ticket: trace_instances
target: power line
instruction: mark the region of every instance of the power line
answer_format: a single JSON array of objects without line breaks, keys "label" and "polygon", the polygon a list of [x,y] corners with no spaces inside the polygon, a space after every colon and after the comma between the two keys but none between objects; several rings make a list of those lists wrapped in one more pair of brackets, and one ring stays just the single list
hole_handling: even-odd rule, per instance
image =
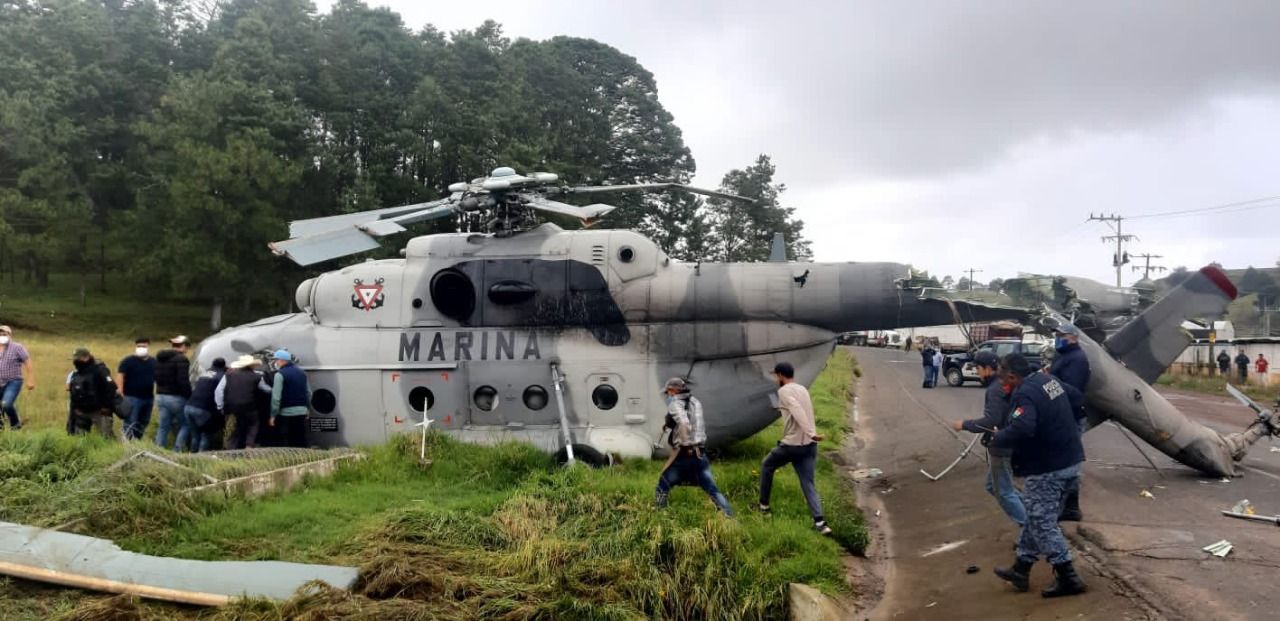
[{"label": "power line", "polygon": [[1275,201],[1280,200],[1280,196],[1267,197],[1206,207],[1188,209],[1137,215],[1128,217],[1128,219],[1145,219],[1193,215],[1212,212],[1230,213],[1268,207],[1280,206],[1280,203],[1266,204]]}]

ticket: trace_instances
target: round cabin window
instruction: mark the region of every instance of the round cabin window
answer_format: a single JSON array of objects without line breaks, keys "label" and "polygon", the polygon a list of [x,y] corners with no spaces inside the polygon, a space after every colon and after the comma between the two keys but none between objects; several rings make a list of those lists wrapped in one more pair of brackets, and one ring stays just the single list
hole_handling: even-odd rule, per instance
[{"label": "round cabin window", "polygon": [[619,259],[625,263],[629,263],[633,261],[635,257],[635,253],[634,249],[628,246],[625,246],[620,249],[619,254]]},{"label": "round cabin window", "polygon": [[453,269],[440,270],[432,279],[430,289],[432,302],[439,311],[446,316],[459,321],[467,320],[475,309],[475,290],[470,278],[461,272]]},{"label": "round cabin window", "polygon": [[324,414],[331,414],[336,408],[336,398],[333,392],[327,389],[319,389],[314,392],[312,396],[312,408],[317,412]]},{"label": "round cabin window", "polygon": [[594,389],[591,396],[594,406],[601,410],[609,410],[615,407],[618,401],[619,397],[615,388],[608,384],[601,384]]},{"label": "round cabin window", "polygon": [[424,410],[430,410],[434,405],[434,394],[430,389],[424,386],[419,386],[413,388],[410,392],[408,398],[411,409],[415,412],[423,412]]},{"label": "round cabin window", "polygon": [[541,410],[546,407],[549,401],[548,393],[546,389],[537,385],[527,387],[523,394],[523,403],[528,409],[536,411]]},{"label": "round cabin window", "polygon": [[499,402],[498,392],[494,387],[485,385],[476,389],[473,396],[473,403],[479,409],[485,411],[491,411],[496,408]]}]

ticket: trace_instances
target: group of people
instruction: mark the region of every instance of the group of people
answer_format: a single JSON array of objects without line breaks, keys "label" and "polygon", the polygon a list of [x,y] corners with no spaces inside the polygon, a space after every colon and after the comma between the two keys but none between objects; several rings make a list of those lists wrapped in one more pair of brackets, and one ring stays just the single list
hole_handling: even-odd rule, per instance
[{"label": "group of people", "polygon": [[920,351],[921,355],[924,374],[922,388],[931,388],[935,387],[940,376],[944,360],[944,356],[941,350],[941,347],[934,343],[926,341]]},{"label": "group of people", "polygon": [[[1240,383],[1247,383],[1249,370],[1251,360],[1242,347],[1234,358]],[[1233,359],[1224,349],[1216,358],[1220,374],[1224,377],[1229,377],[1229,369]],[[1269,362],[1261,352],[1252,362],[1255,372],[1264,378],[1269,368]]]},{"label": "group of people", "polygon": [[[760,471],[758,512],[767,516],[772,514],[770,505],[772,486],[776,470],[790,464],[796,473],[817,532],[829,536],[833,533],[826,521],[815,481],[818,443],[824,439],[816,430],[815,412],[807,389],[795,381],[795,369],[789,362],[780,362],[773,368],[773,376],[778,386],[778,408],[784,421],[783,436],[762,462]],[[657,507],[665,507],[672,488],[683,483],[701,487],[720,511],[731,518],[734,514],[727,499],[716,485],[704,446],[706,438],[702,404],[692,393],[686,381],[677,377],[667,381],[665,388],[668,410],[663,432],[669,432],[671,455],[664,466],[655,491]]]},{"label": "group of people", "polygon": [[[136,338],[133,353],[120,361],[115,374],[86,347],[76,348],[72,355],[73,369],[67,376],[68,412],[66,432],[73,435],[93,432],[114,439],[114,417],[123,418],[123,437],[132,441],[145,437],[154,410],[160,414],[154,442],[163,448],[191,452],[271,446],[305,447],[311,390],[306,375],[290,352],[283,349],[273,352],[268,370],[257,356],[245,355],[228,364],[223,358],[214,359],[210,367],[192,381],[189,361],[190,339],[180,335],[168,340],[170,347],[152,356],[149,338]],[[0,390],[4,416],[13,430],[22,428],[16,402],[23,386],[35,390],[35,375],[30,353],[19,343],[12,341],[12,328],[0,325]],[[231,434],[227,435],[228,418],[232,421]]]},{"label": "group of people", "polygon": [[[955,429],[981,434],[989,455],[986,488],[1009,518],[1021,529],[1012,566],[994,569],[997,576],[1011,583],[1018,591],[1028,591],[1030,570],[1042,556],[1053,566],[1054,582],[1041,593],[1045,598],[1081,594],[1087,588],[1074,568],[1072,556],[1058,521],[1077,521],[1083,518],[1079,504],[1080,472],[1085,458],[1081,436],[1088,427],[1083,394],[1092,374],[1088,359],[1079,344],[1078,328],[1069,324],[1058,327],[1055,337],[1056,357],[1048,370],[1034,369],[1022,354],[1010,354],[998,360],[992,352],[982,351],[974,357],[979,376],[986,387],[982,417],[952,423]],[[1018,490],[1013,477],[1024,477],[1024,489]]]}]

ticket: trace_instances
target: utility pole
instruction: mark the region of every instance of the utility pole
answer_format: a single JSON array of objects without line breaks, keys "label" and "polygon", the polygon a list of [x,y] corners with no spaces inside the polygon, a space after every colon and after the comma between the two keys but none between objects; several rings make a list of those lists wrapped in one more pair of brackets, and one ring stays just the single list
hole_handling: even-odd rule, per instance
[{"label": "utility pole", "polygon": [[1122,286],[1122,267],[1129,262],[1129,256],[1123,249],[1124,243],[1137,239],[1137,236],[1123,234],[1122,223],[1125,218],[1116,214],[1106,215],[1100,214],[1095,216],[1091,214],[1088,221],[1103,221],[1113,228],[1116,234],[1102,237],[1102,242],[1115,241],[1116,249],[1113,259],[1113,264],[1116,269],[1116,287]]},{"label": "utility pole", "polygon": [[974,276],[975,272],[982,272],[985,270],[979,269],[970,268],[966,270],[962,270],[962,272],[966,272],[969,274],[970,286],[969,290],[972,291],[974,290]]},{"label": "utility pole", "polygon": [[1131,255],[1138,258],[1144,259],[1144,267],[1133,266],[1133,271],[1143,271],[1144,274],[1143,279],[1149,278],[1149,273],[1153,271],[1160,272],[1167,271],[1166,267],[1155,265],[1151,265],[1151,259],[1158,259],[1164,257],[1161,255],[1155,255],[1147,253]]}]

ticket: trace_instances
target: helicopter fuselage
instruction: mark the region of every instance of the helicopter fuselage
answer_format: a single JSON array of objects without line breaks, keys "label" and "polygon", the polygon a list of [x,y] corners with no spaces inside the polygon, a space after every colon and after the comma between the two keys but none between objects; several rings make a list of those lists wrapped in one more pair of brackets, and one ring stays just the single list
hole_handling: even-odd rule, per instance
[{"label": "helicopter fuselage", "polygon": [[[793,363],[800,383],[811,383],[824,366],[838,332],[949,323],[955,312],[936,300],[922,300],[900,287],[908,266],[889,263],[802,263],[694,264],[671,261],[652,241],[630,230],[566,231],[549,224],[506,238],[476,234],[438,234],[411,239],[402,259],[366,261],[320,275],[299,285],[295,302],[302,311],[223,331],[202,343],[196,361],[206,369],[213,359],[283,347],[290,350],[307,370],[313,394],[308,441],[321,446],[372,444],[413,429],[426,415],[434,428],[478,444],[521,439],[553,452],[564,446],[552,366],[564,376],[563,403],[573,443],[624,456],[650,456],[659,440],[666,408],[662,388],[669,376],[685,377],[704,405],[708,445],[722,445],[754,434],[777,418],[771,369],[779,360]],[[1008,314],[974,307],[965,320],[980,320]]]}]

